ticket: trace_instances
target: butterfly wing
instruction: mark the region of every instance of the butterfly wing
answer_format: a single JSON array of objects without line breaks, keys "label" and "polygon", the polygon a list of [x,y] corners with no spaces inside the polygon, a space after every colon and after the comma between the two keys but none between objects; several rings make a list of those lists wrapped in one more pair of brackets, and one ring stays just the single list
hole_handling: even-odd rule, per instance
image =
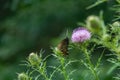
[{"label": "butterfly wing", "polygon": [[65,39],[64,39],[59,43],[57,48],[64,54],[62,55],[68,55],[68,50],[69,40],[67,36]]}]

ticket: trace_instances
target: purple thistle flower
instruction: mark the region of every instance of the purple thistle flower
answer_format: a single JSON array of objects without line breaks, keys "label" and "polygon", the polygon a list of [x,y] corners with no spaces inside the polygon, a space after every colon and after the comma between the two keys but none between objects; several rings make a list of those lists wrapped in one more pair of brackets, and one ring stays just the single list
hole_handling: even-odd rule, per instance
[{"label": "purple thistle flower", "polygon": [[77,27],[74,31],[73,29],[72,37],[71,38],[72,42],[76,42],[76,43],[80,42],[80,43],[85,41],[91,38],[91,34],[86,28],[80,27],[78,29]]}]

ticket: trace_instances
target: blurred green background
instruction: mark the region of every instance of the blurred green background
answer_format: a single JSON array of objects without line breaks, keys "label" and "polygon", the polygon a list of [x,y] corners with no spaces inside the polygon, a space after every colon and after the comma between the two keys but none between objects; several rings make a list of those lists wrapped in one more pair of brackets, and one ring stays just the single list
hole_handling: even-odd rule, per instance
[{"label": "blurred green background", "polygon": [[85,8],[96,2],[98,0],[0,0],[0,80],[13,80],[17,78],[17,72],[21,72],[22,68],[20,67],[21,61],[26,59],[30,52],[39,52],[41,48],[46,50],[47,55],[48,54],[52,51],[50,51],[50,46],[54,44],[54,40],[59,38],[62,33],[67,29],[71,29],[70,30],[75,28],[78,27],[77,23],[80,22],[85,22],[86,17],[90,15],[98,15],[101,9],[102,10],[104,11],[104,19],[106,23],[109,23],[114,17],[114,12],[110,10],[110,8],[115,2],[114,0],[110,0],[107,2],[100,4],[100,5],[88,10]]}]

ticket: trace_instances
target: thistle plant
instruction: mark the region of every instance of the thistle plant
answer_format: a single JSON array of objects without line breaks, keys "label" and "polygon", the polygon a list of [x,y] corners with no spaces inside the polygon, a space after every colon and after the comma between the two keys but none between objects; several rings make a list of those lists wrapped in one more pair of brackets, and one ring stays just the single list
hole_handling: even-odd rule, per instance
[{"label": "thistle plant", "polygon": [[[25,62],[25,66],[27,67],[27,71],[21,72],[23,73],[18,73],[18,80],[104,80],[102,79],[106,80],[106,79],[101,77],[102,74],[106,76],[106,75],[111,74],[111,75],[114,74],[111,80],[120,80],[120,72],[119,74],[120,68],[120,22],[118,21],[117,21],[120,17],[118,14],[116,19],[112,21],[114,22],[106,25],[103,18],[103,14],[101,11],[100,16],[92,15],[87,17],[85,22],[84,25],[80,25],[80,26],[75,28],[69,38],[70,42],[69,41],[68,43],[68,38],[62,40],[62,44],[61,44],[56,47],[52,47],[52,53],[49,55],[43,58],[44,52],[41,50],[39,54],[37,53],[30,53],[30,54]],[[112,64],[111,65],[108,70],[105,71],[107,72],[102,72],[102,68],[105,68],[105,64],[102,64],[106,61],[107,61]],[[88,9],[89,9],[98,5],[101,3],[108,1],[109,0],[97,0],[99,1],[87,8]],[[116,0],[116,2],[119,4],[115,6],[112,9],[116,11],[116,13],[119,13],[119,9],[120,0]],[[100,55],[93,61],[96,56],[94,56],[94,52],[95,54],[99,54],[98,53],[94,51],[99,48],[100,48],[98,52],[100,51]],[[79,59],[77,58],[72,58],[75,56],[69,56],[73,54],[77,54],[79,57],[79,53],[81,55]],[[82,64],[78,66],[80,68],[72,68],[70,67],[75,65],[76,64]],[[106,55],[110,55],[109,56],[107,59],[103,59]],[[48,63],[50,59],[52,59],[51,63],[54,63],[52,64]],[[106,50],[110,52],[106,54]],[[73,76],[78,75],[77,78]],[[74,51],[78,51],[77,53]],[[83,72],[88,71],[85,73]],[[81,74],[84,73],[84,75]],[[88,76],[88,77],[85,76],[89,75]],[[67,39],[67,42],[64,41],[66,41]]]},{"label": "thistle plant", "polygon": [[[52,48],[53,52],[53,53],[45,57],[43,57],[44,53],[42,50],[39,55],[36,53],[30,53],[27,60],[25,64],[27,68],[27,71],[18,74],[18,80],[61,80],[59,79],[66,80],[75,80],[73,76],[72,78],[71,76],[76,74],[76,70],[74,69],[68,70],[68,69],[71,65],[75,65],[72,63],[80,64],[78,63],[83,64],[82,66],[87,67],[82,69],[84,69],[90,70],[89,71],[92,76],[92,78],[87,78],[84,80],[101,80],[101,79],[100,75],[105,73],[101,73],[100,70],[101,67],[103,54],[107,54],[105,52],[106,47],[111,53],[109,54],[110,56],[110,58],[106,59],[108,61],[112,63],[114,63],[113,64],[108,71],[109,75],[110,74],[114,72],[112,71],[119,70],[120,66],[120,42],[119,44],[120,38],[120,22],[118,21],[115,22],[111,24],[105,25],[104,21],[102,17],[102,16],[97,17],[99,16],[92,15],[87,18],[84,27],[79,27],[73,30],[73,32],[71,35],[71,39],[70,44],[62,44],[61,47],[63,48],[59,49],[58,47]],[[83,55],[82,57],[84,58],[76,59],[72,59],[72,57],[69,57],[69,54],[73,54],[75,53],[70,53],[70,50],[68,55],[62,55],[64,54],[63,49],[65,49],[67,48],[71,48],[71,50],[77,49],[77,50],[82,53],[78,53]],[[100,55],[100,56],[96,59],[95,64],[92,60],[94,56],[92,56],[94,52],[94,51],[97,47],[101,47],[104,48],[104,49]],[[47,64],[48,58],[53,58],[57,63],[57,65],[53,65]],[[120,80],[120,74],[118,73],[114,73],[119,76],[113,76],[114,79],[119,80]],[[55,76],[59,76],[62,78],[55,78]],[[82,80],[79,78],[77,78],[77,80]],[[70,45],[69,46],[69,47],[66,46]],[[79,65],[80,68],[81,65]],[[92,43],[92,47],[91,45]],[[66,51],[68,50],[64,50]],[[77,71],[79,71],[78,69]],[[81,75],[80,73],[79,75]],[[85,77],[84,75],[83,77]]]}]

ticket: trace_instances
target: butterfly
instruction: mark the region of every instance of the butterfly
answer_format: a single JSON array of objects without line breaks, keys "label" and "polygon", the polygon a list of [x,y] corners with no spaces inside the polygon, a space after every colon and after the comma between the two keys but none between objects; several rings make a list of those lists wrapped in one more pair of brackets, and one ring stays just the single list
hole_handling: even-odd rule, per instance
[{"label": "butterfly", "polygon": [[60,50],[64,56],[68,55],[68,51],[69,39],[67,36],[66,38],[61,41],[58,45],[57,47],[59,51]]}]

